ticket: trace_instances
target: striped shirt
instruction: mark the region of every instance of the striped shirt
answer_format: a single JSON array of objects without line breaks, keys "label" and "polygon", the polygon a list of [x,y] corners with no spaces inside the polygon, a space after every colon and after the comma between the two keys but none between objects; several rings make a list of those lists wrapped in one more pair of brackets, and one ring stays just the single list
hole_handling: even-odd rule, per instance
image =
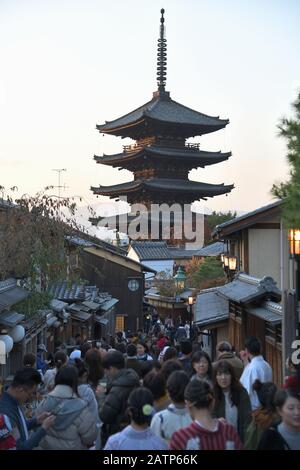
[{"label": "striped shirt", "polygon": [[199,423],[195,421],[188,426],[177,431],[173,435],[170,444],[170,449],[174,450],[243,450],[244,448],[236,431],[230,424],[217,420],[216,419],[216,428],[212,431],[209,430],[203,427]]}]

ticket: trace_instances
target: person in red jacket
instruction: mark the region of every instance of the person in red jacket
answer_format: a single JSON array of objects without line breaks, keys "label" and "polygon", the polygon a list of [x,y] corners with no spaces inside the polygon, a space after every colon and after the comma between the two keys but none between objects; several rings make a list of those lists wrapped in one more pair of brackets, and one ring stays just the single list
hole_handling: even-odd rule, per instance
[{"label": "person in red jacket", "polygon": [[2,414],[0,414],[0,450],[16,450],[16,440],[12,433],[12,426],[9,419],[6,415]]},{"label": "person in red jacket", "polygon": [[190,425],[175,432],[172,436],[170,443],[170,450],[243,450],[243,445],[235,429],[223,419],[219,419],[213,418],[212,413],[215,401],[212,388],[208,382],[200,380],[194,380],[189,383],[185,391],[185,399],[191,416],[193,421]]}]

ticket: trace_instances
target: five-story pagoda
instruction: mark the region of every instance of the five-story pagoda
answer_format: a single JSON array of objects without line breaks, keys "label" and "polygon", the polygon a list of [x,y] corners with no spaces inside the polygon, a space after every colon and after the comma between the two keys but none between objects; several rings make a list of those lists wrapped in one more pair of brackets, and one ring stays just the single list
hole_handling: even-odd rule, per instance
[{"label": "five-story pagoda", "polygon": [[[153,97],[150,101],[131,112],[119,118],[101,125],[96,126],[100,133],[132,138],[136,144],[123,146],[123,152],[113,155],[93,156],[97,163],[131,171],[134,175],[134,180],[126,183],[109,186],[91,187],[94,194],[106,196],[113,198],[126,198],[129,204],[136,203],[142,204],[150,211],[153,204],[166,204],[171,207],[175,203],[181,206],[192,203],[193,201],[227,193],[231,191],[234,185],[212,184],[188,180],[188,174],[192,169],[218,163],[226,160],[231,156],[231,152],[224,153],[204,151],[199,149],[199,144],[191,144],[186,142],[188,138],[203,135],[225,128],[229,121],[206,115],[189,108],[171,99],[169,91],[165,91],[166,81],[166,50],[167,42],[165,37],[164,18],[164,11],[162,8],[160,23],[160,36],[158,40],[157,78],[158,90],[153,93]],[[184,240],[184,232],[181,239],[174,240],[171,235],[169,242],[177,244],[182,244]],[[149,231],[143,238],[152,239],[149,226]],[[128,223],[137,215],[131,213],[128,218]],[[162,239],[162,230],[156,239]]]}]

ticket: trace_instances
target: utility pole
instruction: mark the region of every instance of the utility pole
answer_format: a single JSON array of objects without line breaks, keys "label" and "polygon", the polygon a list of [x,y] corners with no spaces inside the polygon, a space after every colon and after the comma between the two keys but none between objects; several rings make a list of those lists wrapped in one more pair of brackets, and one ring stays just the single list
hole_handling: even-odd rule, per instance
[{"label": "utility pole", "polygon": [[58,186],[55,186],[53,187],[58,189],[59,208],[59,220],[60,218],[60,205],[61,193],[61,189],[66,189],[66,187],[64,184],[62,187],[61,182],[61,174],[63,171],[67,171],[67,169],[63,168],[59,168],[61,169],[52,169],[52,171],[56,171],[58,174]]}]

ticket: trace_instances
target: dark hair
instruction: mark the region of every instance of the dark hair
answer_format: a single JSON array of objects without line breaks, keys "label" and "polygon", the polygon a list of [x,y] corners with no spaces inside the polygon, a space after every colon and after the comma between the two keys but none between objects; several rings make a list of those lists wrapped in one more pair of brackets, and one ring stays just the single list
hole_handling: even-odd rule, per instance
[{"label": "dark hair", "polygon": [[147,353],[148,355],[149,351],[148,347],[144,341],[138,340],[137,345],[140,345],[144,347],[145,351],[145,353]]},{"label": "dark hair", "polygon": [[191,364],[194,371],[193,364],[196,363],[200,362],[201,359],[204,358],[208,361],[208,366],[207,375],[209,379],[212,379],[212,375],[213,371],[212,364],[211,360],[208,354],[204,351],[197,351],[193,354],[191,362]]},{"label": "dark hair", "polygon": [[88,373],[88,370],[83,361],[79,358],[75,358],[75,366],[77,370],[78,374],[79,379],[80,378],[86,373]]},{"label": "dark hair", "polygon": [[55,386],[58,385],[66,385],[72,388],[73,392],[77,394],[78,396],[78,374],[77,369],[73,366],[64,366],[59,369],[55,377]]},{"label": "dark hair", "polygon": [[23,358],[23,366],[26,367],[33,368],[33,367],[36,363],[36,361],[37,359],[35,354],[28,352],[30,353],[26,353]]},{"label": "dark hair", "polygon": [[192,344],[190,340],[186,339],[181,341],[180,342],[180,346],[181,352],[185,355],[187,355],[191,353],[192,351]]},{"label": "dark hair", "polygon": [[110,367],[114,367],[120,370],[124,368],[125,366],[125,361],[124,357],[122,353],[118,351],[109,351],[106,355],[103,360],[103,365],[104,369],[109,369]]},{"label": "dark hair", "polygon": [[87,367],[88,371],[88,381],[94,389],[98,386],[99,380],[103,377],[104,373],[104,372],[101,355],[99,350],[94,348],[87,351],[84,358],[84,362]]},{"label": "dark hair", "polygon": [[261,352],[261,344],[259,340],[255,337],[250,337],[246,339],[245,343],[245,347],[249,352],[251,355],[256,356],[260,354]]},{"label": "dark hair", "polygon": [[232,347],[230,343],[226,341],[221,341],[223,342],[218,343],[217,347],[217,351],[222,352],[230,352],[232,351]]},{"label": "dark hair", "polygon": [[[152,418],[153,396],[150,390],[143,387],[139,387],[131,392],[128,399],[128,410],[130,413],[132,422],[133,420],[137,425],[150,424]],[[149,405],[148,410],[144,405]]]},{"label": "dark hair", "polygon": [[252,386],[254,391],[256,392],[259,400],[263,408],[271,412],[275,411],[276,407],[274,402],[275,396],[277,390],[277,386],[273,383],[271,382],[267,382],[263,383],[258,379],[256,379]]},{"label": "dark hair", "polygon": [[23,386],[31,388],[35,385],[39,385],[42,381],[40,373],[35,369],[27,367],[25,368],[17,371],[11,383],[11,387],[15,388],[19,386]]},{"label": "dark hair", "polygon": [[214,394],[216,401],[216,407],[221,401],[223,396],[223,392],[217,381],[217,377],[218,373],[225,373],[230,374],[231,378],[230,390],[231,400],[233,405],[238,406],[240,400],[240,396],[242,388],[243,388],[239,381],[237,380],[236,375],[232,366],[228,361],[224,360],[218,362],[214,371],[214,376],[213,380],[214,386]]},{"label": "dark hair", "polygon": [[131,343],[132,344],[128,344],[127,348],[126,352],[127,350],[127,356],[129,357],[133,357],[137,355],[137,349],[135,344]]},{"label": "dark hair", "polygon": [[279,390],[276,392],[274,402],[276,407],[281,408],[283,407],[288,398],[294,398],[300,401],[300,393],[297,392],[293,390],[287,389],[282,389],[284,390]]},{"label": "dark hair", "polygon": [[165,351],[165,352],[163,356],[163,362],[167,361],[171,359],[174,359],[178,357],[177,349],[175,347],[171,346]]},{"label": "dark hair", "polygon": [[54,360],[55,367],[59,370],[62,366],[66,364],[68,360],[68,357],[65,352],[64,352],[60,350],[55,353]]},{"label": "dark hair", "polygon": [[91,342],[87,341],[80,346],[81,353],[81,357],[84,358],[88,350],[92,349],[92,345]]},{"label": "dark hair", "polygon": [[122,343],[116,343],[114,347],[115,350],[121,352],[122,354],[126,354],[126,348],[125,344],[121,342]]},{"label": "dark hair", "polygon": [[166,387],[171,400],[176,403],[183,403],[185,398],[184,395],[185,389],[186,387],[189,382],[189,378],[186,372],[182,370],[178,370],[171,373],[167,381],[167,383]]},{"label": "dark hair", "polygon": [[159,361],[154,360],[151,360],[147,361],[140,361],[141,365],[141,378],[144,378],[150,371],[155,370],[157,371],[161,369],[161,365]]},{"label": "dark hair", "polygon": [[187,401],[192,404],[195,408],[200,409],[206,408],[206,409],[210,408],[214,398],[213,390],[208,382],[204,380],[192,380],[187,386],[184,394]]},{"label": "dark hair", "polygon": [[152,393],[154,400],[158,400],[158,399],[163,397],[166,393],[166,381],[164,377],[161,372],[150,371],[144,378],[143,381],[143,386],[150,390]]},{"label": "dark hair", "polygon": [[164,376],[166,381],[167,381],[172,372],[177,371],[181,371],[183,370],[183,366],[181,362],[178,360],[170,359],[162,363],[161,374]]}]

